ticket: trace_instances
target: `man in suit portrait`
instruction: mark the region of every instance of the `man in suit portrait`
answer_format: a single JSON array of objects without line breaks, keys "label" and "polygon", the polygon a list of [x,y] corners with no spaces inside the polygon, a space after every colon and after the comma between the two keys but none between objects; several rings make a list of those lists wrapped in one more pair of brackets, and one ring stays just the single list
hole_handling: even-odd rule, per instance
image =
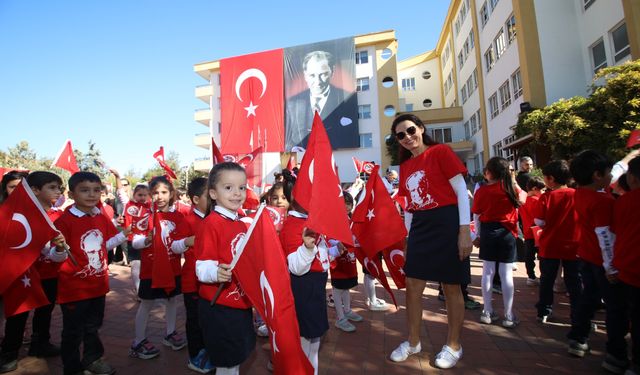
[{"label": "man in suit portrait", "polygon": [[331,80],[334,75],[336,66],[335,59],[331,53],[317,50],[307,53],[304,58],[302,64],[304,76],[308,89],[288,99],[286,103],[287,124],[286,137],[286,149],[290,150],[296,146],[306,148],[307,143],[313,120],[314,112],[318,112],[322,119],[333,148],[352,148],[359,147],[359,143],[357,98],[355,92],[348,92],[331,84]]}]

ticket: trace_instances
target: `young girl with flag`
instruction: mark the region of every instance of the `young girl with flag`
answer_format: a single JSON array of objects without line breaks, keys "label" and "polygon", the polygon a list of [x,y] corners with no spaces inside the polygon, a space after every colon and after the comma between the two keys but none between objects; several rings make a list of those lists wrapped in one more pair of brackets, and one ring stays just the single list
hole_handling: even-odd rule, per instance
[{"label": "young girl with flag", "polygon": [[247,227],[239,218],[238,211],[245,201],[247,192],[247,179],[245,171],[238,163],[225,162],[214,165],[209,174],[208,191],[212,209],[210,213],[201,224],[196,235],[197,240],[194,249],[196,256],[196,275],[199,282],[199,300],[198,313],[206,350],[209,354],[211,362],[215,365],[217,375],[239,374],[240,365],[249,357],[255,346],[256,339],[253,326],[252,305],[230,270],[230,266],[236,253],[245,240]]},{"label": "young girl with flag", "polygon": [[177,297],[181,292],[181,254],[193,245],[194,239],[182,214],[173,209],[175,190],[171,182],[164,175],[152,179],[149,186],[154,203],[153,211],[150,220],[152,228],[147,236],[138,234],[133,237],[132,246],[138,249],[142,249],[141,260],[140,285],[138,295],[142,299],[135,320],[135,337],[129,352],[130,356],[135,358],[148,359],[155,357],[159,354],[159,350],[147,340],[145,332],[149,315],[156,299],[164,299],[166,307],[166,335],[163,340],[163,344],[175,350],[180,350],[186,346],[186,341],[176,330]]},{"label": "young girl with flag", "polygon": [[488,183],[479,188],[475,194],[472,211],[479,219],[475,226],[477,235],[475,242],[480,245],[480,257],[483,261],[482,290],[484,308],[480,317],[480,323],[489,324],[499,319],[492,309],[492,283],[496,268],[496,262],[500,263],[498,271],[500,275],[504,307],[504,319],[501,324],[506,328],[513,328],[519,323],[512,310],[514,292],[513,275],[513,263],[516,259],[516,245],[518,218],[517,209],[520,205],[509,168],[509,163],[506,159],[499,157],[493,157],[486,164],[484,174]]},{"label": "young girl with flag", "polygon": [[[127,195],[120,194],[120,189],[118,189],[118,197],[126,197],[127,201],[123,202],[125,206],[124,213],[124,222],[125,227],[132,226],[132,234],[128,237],[127,246],[127,259],[131,267],[131,275],[135,293],[137,297],[139,291],[141,262],[140,249],[133,248],[132,243],[134,235],[138,235],[147,236],[149,227],[149,221],[151,214],[151,209],[149,187],[144,184],[137,184],[133,191],[133,198],[129,201]],[[119,177],[116,181],[120,182]]]}]

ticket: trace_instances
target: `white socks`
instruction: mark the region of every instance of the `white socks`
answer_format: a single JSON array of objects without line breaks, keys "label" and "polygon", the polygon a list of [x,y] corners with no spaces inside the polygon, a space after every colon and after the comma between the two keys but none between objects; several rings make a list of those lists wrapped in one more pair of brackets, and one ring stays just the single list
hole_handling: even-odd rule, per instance
[{"label": "white socks", "polygon": [[375,288],[375,278],[369,275],[365,274],[364,279],[364,290],[366,299],[370,301],[371,302],[375,302],[376,298],[377,298]]},{"label": "white socks", "polygon": [[314,375],[318,375],[318,355],[321,337],[309,339],[301,337],[301,344],[303,351],[309,360],[312,365],[314,369]]},{"label": "white socks", "polygon": [[338,289],[334,287],[332,294],[334,302],[337,318],[337,320],[341,320],[345,317],[345,313],[349,313],[351,311],[350,304],[350,294],[348,289]]},{"label": "white socks", "polygon": [[[149,316],[156,300],[141,300],[135,319],[135,337],[134,346],[136,346],[146,338],[146,328]],[[160,300],[164,302],[165,306],[166,335],[173,333],[176,329],[177,303],[177,295],[168,299]]]},{"label": "white socks", "polygon": [[[513,313],[512,311],[514,294],[513,271],[513,263],[499,263],[499,273],[500,275],[505,317],[511,319],[513,318]],[[495,261],[483,261],[483,272],[481,282],[484,311],[491,313],[493,312],[492,301],[492,285],[495,272]]]}]

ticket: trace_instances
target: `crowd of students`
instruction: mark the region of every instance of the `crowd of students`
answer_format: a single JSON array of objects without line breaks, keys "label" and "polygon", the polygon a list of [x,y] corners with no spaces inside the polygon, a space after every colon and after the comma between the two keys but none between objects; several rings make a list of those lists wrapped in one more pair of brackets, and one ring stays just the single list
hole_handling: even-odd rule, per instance
[{"label": "crowd of students", "polygon": [[[103,360],[104,350],[99,334],[109,288],[108,253],[122,244],[139,302],[129,356],[145,360],[158,356],[161,352],[146,336],[147,320],[155,303],[165,304],[166,333],[161,343],[175,351],[187,347],[187,368],[201,373],[238,374],[240,365],[251,355],[256,343],[256,335],[268,336],[267,328],[229,269],[236,247],[248,228],[241,218],[247,194],[247,179],[244,169],[236,163],[215,164],[207,178],[194,178],[185,190],[191,205],[177,203],[178,192],[170,179],[160,176],[132,188],[115,171],[117,214],[104,203],[104,185],[99,176],[89,172],[77,172],[68,180],[68,202],[61,206],[63,181],[52,172],[8,172],[2,179],[2,201],[24,178],[61,234],[52,240],[30,271],[39,273],[42,285],[50,304],[34,310],[29,355],[40,357],[61,356],[65,374],[113,374],[117,370]],[[513,310],[514,289],[513,272],[517,259],[516,242],[523,237],[526,251],[527,285],[538,286],[537,318],[542,324],[552,319],[554,283],[561,267],[571,306],[571,328],[568,334],[568,353],[581,358],[591,350],[588,342],[593,314],[603,302],[606,307],[607,344],[603,367],[614,373],[640,374],[640,252],[640,159],[636,152],[614,165],[604,156],[592,151],[583,151],[570,161],[554,160],[542,168],[542,177],[518,176],[518,186],[510,162],[500,157],[490,158],[484,169],[484,180],[476,186],[470,210],[476,223],[472,238],[483,264],[481,283],[483,307],[478,319],[488,325],[500,319],[492,303],[492,294],[498,274],[503,300],[502,326],[513,330],[520,322]],[[303,350],[317,373],[320,341],[329,328],[327,305],[336,309],[335,328],[352,333],[364,318],[352,310],[349,290],[359,284],[354,249],[306,229],[307,212],[291,197],[296,175],[285,169],[262,199],[287,213],[279,235],[289,271]],[[29,312],[7,317],[0,355],[0,373],[15,370]],[[373,311],[385,311],[390,307],[376,295],[374,280],[365,270],[364,287],[367,307]],[[50,323],[55,303],[61,305],[63,326],[59,348],[51,342]],[[401,362],[421,350],[419,341],[396,349],[390,359]],[[364,183],[358,181],[344,193],[346,209],[350,213]],[[461,346],[450,346],[452,359],[438,358],[443,368],[453,367],[462,355]],[[181,334],[176,319],[180,293],[186,310],[185,337]],[[164,262],[163,251],[168,253],[168,274],[159,275],[153,262]],[[385,183],[391,192],[397,185],[397,174],[391,171]],[[625,337],[631,331],[631,362]],[[332,291],[327,299],[326,285],[330,275]],[[447,284],[447,300],[455,294]],[[535,272],[536,253],[539,266],[539,280]],[[406,182],[401,171],[400,187]]]}]

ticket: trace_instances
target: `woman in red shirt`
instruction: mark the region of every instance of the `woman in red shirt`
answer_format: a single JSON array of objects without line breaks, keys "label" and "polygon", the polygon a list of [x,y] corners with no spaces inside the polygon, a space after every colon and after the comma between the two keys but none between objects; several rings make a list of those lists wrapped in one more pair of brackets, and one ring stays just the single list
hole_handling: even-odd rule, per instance
[{"label": "woman in red shirt", "polygon": [[391,361],[400,362],[421,351],[419,337],[422,312],[422,295],[427,280],[442,283],[446,300],[448,323],[448,341],[435,359],[435,365],[440,368],[452,368],[462,356],[462,349],[459,338],[464,318],[464,302],[460,285],[470,282],[469,255],[472,249],[469,226],[470,220],[469,202],[466,185],[463,176],[468,171],[449,146],[434,142],[425,132],[425,125],[417,116],[409,114],[397,116],[392,125],[391,131],[400,144],[400,175],[399,194],[408,198],[407,211],[413,215],[407,243],[405,271],[407,280],[407,307],[409,338],[391,353]]}]

